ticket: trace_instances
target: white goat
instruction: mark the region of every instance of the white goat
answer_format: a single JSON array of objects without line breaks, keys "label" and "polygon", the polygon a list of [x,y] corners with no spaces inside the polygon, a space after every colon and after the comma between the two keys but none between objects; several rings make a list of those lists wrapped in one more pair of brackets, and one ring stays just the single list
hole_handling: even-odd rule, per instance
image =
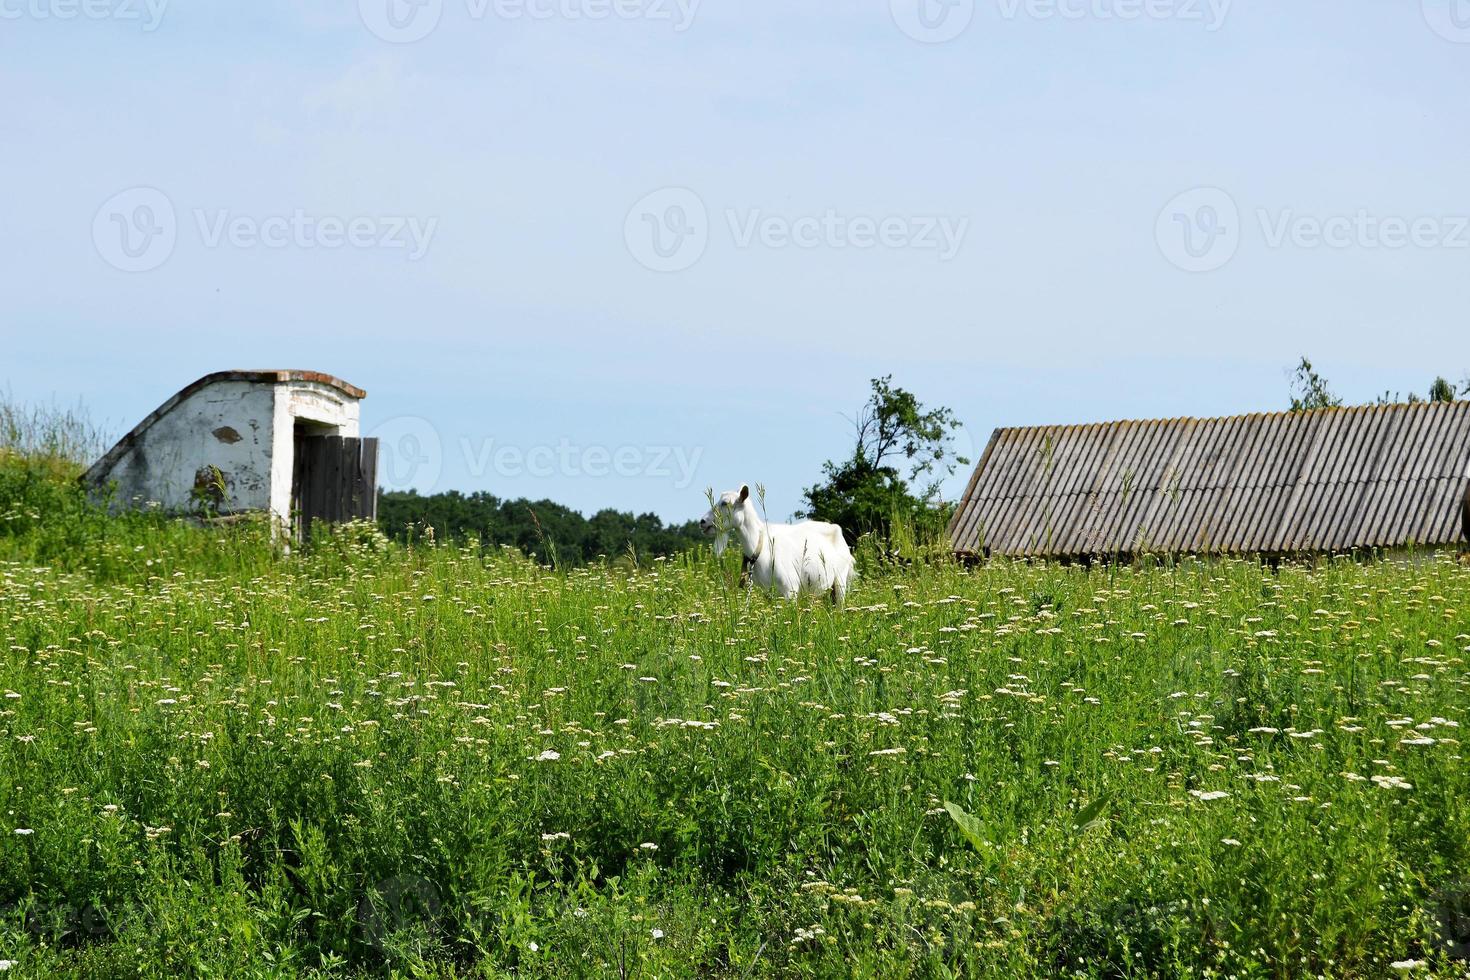
[{"label": "white goat", "polygon": [[803,593],[816,594],[827,592],[835,604],[842,605],[854,570],[854,561],[840,527],[828,522],[808,521],[792,524],[768,523],[761,518],[750,496],[749,487],[743,484],[740,490],[724,492],[700,521],[701,528],[708,534],[716,534],[715,549],[717,554],[722,553],[732,532],[740,539],[744,560],[743,568],[760,587],[777,591],[784,598],[793,598]]}]

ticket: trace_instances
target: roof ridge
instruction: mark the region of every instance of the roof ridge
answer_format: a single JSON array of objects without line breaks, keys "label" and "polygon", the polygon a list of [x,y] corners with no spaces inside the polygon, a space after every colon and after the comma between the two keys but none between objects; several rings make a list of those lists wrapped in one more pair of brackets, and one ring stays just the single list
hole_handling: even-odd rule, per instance
[{"label": "roof ridge", "polygon": [[81,477],[83,481],[95,482],[112,467],[129,446],[133,444],[162,417],[190,396],[211,385],[231,381],[243,381],[276,385],[294,382],[316,383],[334,387],[350,398],[359,399],[366,397],[366,391],[324,372],[289,369],[237,369],[212,372],[197,379],[177,391],[141,420],[91,465]]},{"label": "roof ridge", "polygon": [[1225,422],[1246,419],[1267,418],[1308,417],[1338,413],[1359,412],[1379,409],[1425,411],[1440,407],[1470,406],[1470,399],[1459,399],[1452,402],[1435,402],[1431,401],[1334,406],[1309,409],[1291,409],[1238,413],[1229,415],[1207,416],[1171,416],[1115,419],[1086,422],[1068,422],[1005,426],[997,427],[1001,432],[1052,429],[1105,427],[1124,425],[1128,426],[1164,423],[1201,422]]}]

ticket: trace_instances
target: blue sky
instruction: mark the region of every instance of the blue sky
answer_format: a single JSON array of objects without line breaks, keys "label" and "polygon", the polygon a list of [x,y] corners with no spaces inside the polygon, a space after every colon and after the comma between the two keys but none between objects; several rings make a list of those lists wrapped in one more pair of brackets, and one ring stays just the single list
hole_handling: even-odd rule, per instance
[{"label": "blue sky", "polygon": [[826,458],[843,453],[869,378],[882,373],[963,419],[962,448],[976,454],[994,426],[1270,410],[1285,406],[1288,367],[1306,352],[1350,401],[1470,371],[1470,199],[1464,176],[1470,153],[1470,0],[1259,3],[1192,0],[876,0],[801,5],[703,0],[348,0],[300,4],[263,0],[0,0],[0,243],[0,381],[17,399],[81,402],[119,433],[192,378],[226,367],[296,367],[328,371],[368,389],[364,429],[383,436],[393,483],[547,497],[587,510],[607,505],[681,519],[703,511],[703,490],[764,481],[772,513],[789,513]]}]

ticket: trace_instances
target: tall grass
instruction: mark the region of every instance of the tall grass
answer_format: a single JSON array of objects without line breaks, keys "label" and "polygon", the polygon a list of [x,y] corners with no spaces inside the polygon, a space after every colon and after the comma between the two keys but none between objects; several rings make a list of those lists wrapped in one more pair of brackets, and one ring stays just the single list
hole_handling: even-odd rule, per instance
[{"label": "tall grass", "polygon": [[147,517],[111,521],[75,560],[38,560],[34,545],[72,517],[41,513],[37,536],[0,536],[0,955],[14,976],[1010,976],[1460,976],[1470,949],[1470,781],[1459,744],[1467,715],[1470,570],[1448,559],[1414,564],[1329,562],[1312,569],[1226,561],[1086,570],[1035,565],[872,562],[843,608],[775,602],[734,589],[737,555],[551,571],[518,555],[416,543],[411,552],[359,527],[320,539],[308,553],[275,559],[256,542]]},{"label": "tall grass", "polygon": [[12,466],[24,464],[58,479],[76,477],[92,461],[108,448],[110,442],[104,429],[95,423],[82,407],[66,408],[53,404],[27,405],[0,391],[0,460]]},{"label": "tall grass", "polygon": [[92,422],[84,410],[51,406],[27,407],[0,395],[0,551],[8,560],[72,571],[85,569],[93,581],[131,580],[151,573],[155,567],[189,568],[189,573],[252,573],[272,565],[273,548],[267,522],[246,520],[211,532],[156,512],[111,513],[107,496],[83,485],[77,478],[111,444],[103,429]]}]

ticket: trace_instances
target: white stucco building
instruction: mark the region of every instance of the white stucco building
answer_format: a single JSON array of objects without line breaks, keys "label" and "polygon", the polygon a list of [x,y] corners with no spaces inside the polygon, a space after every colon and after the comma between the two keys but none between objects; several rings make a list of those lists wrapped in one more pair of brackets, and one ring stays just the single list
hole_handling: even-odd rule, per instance
[{"label": "white stucco building", "polygon": [[108,497],[113,507],[159,507],[171,512],[222,514],[268,511],[282,528],[290,526],[294,515],[307,518],[297,524],[298,534],[314,516],[331,520],[376,516],[376,440],[359,439],[360,402],[366,392],[333,376],[317,372],[288,370],[236,370],[212,373],[183,388],[145,418],[89,469],[83,479]]}]

